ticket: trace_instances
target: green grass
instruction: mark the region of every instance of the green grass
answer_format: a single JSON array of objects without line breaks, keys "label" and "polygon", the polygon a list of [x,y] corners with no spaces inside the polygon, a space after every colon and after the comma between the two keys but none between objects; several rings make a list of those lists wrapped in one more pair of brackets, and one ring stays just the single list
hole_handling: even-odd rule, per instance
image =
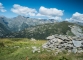
[{"label": "green grass", "polygon": [[[43,43],[47,42],[44,40],[38,40],[35,42],[29,40],[31,39],[23,38],[3,38],[5,39],[0,39],[0,60],[83,60],[83,53],[77,54],[72,53],[62,52],[57,55],[55,55],[55,53],[56,51],[47,52],[46,50],[42,51],[42,47],[41,47]],[[33,46],[40,47],[41,51],[40,53],[36,52],[34,53],[32,52],[32,48]]]}]

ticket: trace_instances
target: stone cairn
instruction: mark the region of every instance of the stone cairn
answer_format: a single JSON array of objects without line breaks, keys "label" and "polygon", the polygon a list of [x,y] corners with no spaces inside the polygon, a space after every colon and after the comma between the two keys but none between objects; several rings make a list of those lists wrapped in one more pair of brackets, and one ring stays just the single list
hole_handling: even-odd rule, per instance
[{"label": "stone cairn", "polygon": [[[76,36],[68,36],[68,35],[58,35],[58,34],[55,34],[55,35],[49,36],[46,39],[49,40],[46,43],[41,46],[46,49],[50,49],[50,50],[57,50],[58,52],[62,52],[63,50],[67,50],[68,52],[79,53],[83,52],[83,34],[81,33],[81,34],[79,32],[78,30],[76,30],[76,28],[78,28],[77,26],[72,26],[75,27],[75,28],[73,28],[71,27],[71,30],[73,34]],[[79,34],[79,35],[75,35],[75,34]],[[73,31],[75,29],[75,31]],[[81,31],[81,29],[79,29]],[[82,34],[82,36],[81,35]],[[70,26],[69,26],[70,27]],[[75,32],[76,32],[76,33]],[[75,33],[75,34],[74,33]],[[79,36],[80,35],[80,36]]]}]

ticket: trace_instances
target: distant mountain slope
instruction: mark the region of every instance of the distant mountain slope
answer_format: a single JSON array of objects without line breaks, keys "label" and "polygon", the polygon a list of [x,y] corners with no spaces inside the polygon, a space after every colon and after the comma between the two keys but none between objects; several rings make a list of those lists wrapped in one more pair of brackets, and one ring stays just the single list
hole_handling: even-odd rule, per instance
[{"label": "distant mountain slope", "polygon": [[[32,18],[21,16],[20,15],[18,16],[13,18],[9,18],[3,17],[5,16],[0,17],[0,25],[1,23],[0,28],[0,36],[7,37],[14,37],[21,38],[19,37],[24,38],[33,38],[40,39],[44,39],[48,36],[56,34],[60,34],[67,35],[65,34],[71,35],[75,35],[71,32],[70,27],[67,26],[72,25],[77,25],[81,27],[82,26],[82,22],[81,25],[79,22],[79,24],[75,22],[66,22],[68,21],[59,22],[53,19],[47,19],[49,20],[45,19],[38,19]],[[11,30],[12,33],[10,33]]]},{"label": "distant mountain slope", "polygon": [[0,16],[0,37],[3,37],[4,35],[9,33],[10,32],[9,29],[8,25],[7,18],[3,16]]},{"label": "distant mountain slope", "polygon": [[11,31],[20,31],[26,28],[33,26],[40,25],[40,24],[53,23],[57,21],[53,19],[48,20],[44,19],[38,19],[26,17],[20,15],[16,17],[9,19],[11,20],[8,24],[9,28],[10,26]]},{"label": "distant mountain slope", "polygon": [[9,33],[10,32],[4,25],[0,23],[0,37],[3,37],[4,35]]},{"label": "distant mountain slope", "polygon": [[[60,22],[54,19],[42,19],[32,18],[26,17],[19,15],[18,16],[13,18],[9,18],[2,16],[0,16],[0,23],[4,25],[5,27],[9,29],[9,27],[12,32],[16,32],[24,30],[26,28],[32,27],[33,26],[46,24],[51,23],[56,23]],[[74,23],[80,25],[82,25],[83,27],[83,23],[77,22],[70,22],[74,24]]]},{"label": "distant mountain slope", "polygon": [[0,16],[0,23],[3,24],[7,29],[8,27],[8,22],[6,21],[10,20],[3,16]]},{"label": "distant mountain slope", "polygon": [[68,27],[69,25],[74,26],[72,25],[77,25],[72,23],[71,23],[64,21],[65,22],[53,23],[41,25],[36,26],[25,29],[22,31],[15,33],[9,34],[12,35],[17,38],[21,38],[19,37],[24,38],[33,38],[40,39],[44,39],[48,36],[56,34],[60,34],[67,35],[65,34],[70,35],[74,36],[72,35],[74,35],[71,31],[70,27]]},{"label": "distant mountain slope", "polygon": [[58,22],[56,20],[52,19],[47,19],[49,20],[45,19],[41,19],[33,18],[26,17],[19,15],[19,16],[12,18],[7,18],[3,16],[0,17],[0,24],[1,22],[4,26],[8,26],[9,27],[11,31],[15,32],[20,31],[26,28],[33,26],[44,24],[49,23],[53,23]]}]

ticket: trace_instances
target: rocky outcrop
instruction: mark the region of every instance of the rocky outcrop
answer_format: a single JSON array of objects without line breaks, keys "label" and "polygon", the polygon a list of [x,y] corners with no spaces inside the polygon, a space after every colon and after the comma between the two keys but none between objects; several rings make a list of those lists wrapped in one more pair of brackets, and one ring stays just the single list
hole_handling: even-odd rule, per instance
[{"label": "rocky outcrop", "polygon": [[71,32],[77,37],[82,37],[83,35],[82,28],[81,28],[78,26],[68,26],[71,28]]},{"label": "rocky outcrop", "polygon": [[[68,52],[79,53],[83,52],[83,37],[82,36],[83,34],[81,33],[82,31],[80,28],[76,26],[73,26],[73,28],[71,28],[72,33],[74,33],[75,35],[75,36],[61,35],[56,34],[51,36],[49,36],[45,39],[49,40],[44,44],[41,46],[46,49],[56,50],[60,51],[67,50]],[[80,29],[77,29],[75,28],[79,28]],[[79,31],[80,31],[80,32],[79,33]],[[75,32],[76,32],[77,33],[75,33]]]}]

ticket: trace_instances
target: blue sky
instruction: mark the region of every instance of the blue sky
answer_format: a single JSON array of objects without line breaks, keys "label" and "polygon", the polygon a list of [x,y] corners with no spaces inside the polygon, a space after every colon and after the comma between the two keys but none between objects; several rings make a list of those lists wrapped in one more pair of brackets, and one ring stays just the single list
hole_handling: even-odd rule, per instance
[{"label": "blue sky", "polygon": [[[64,19],[69,18],[67,20],[71,18],[76,17],[76,15],[74,17],[74,14],[79,14],[79,15],[83,16],[82,13],[83,15],[83,0],[0,0],[0,3],[4,4],[1,6],[5,7],[3,9],[7,10],[3,12],[0,11],[0,15],[3,15],[7,17],[14,17],[18,15],[24,15],[25,12],[26,16],[34,17],[35,19],[35,17],[38,18],[51,18],[60,19],[61,17],[62,20],[66,20]],[[27,10],[27,9],[22,11],[20,11],[24,13],[20,13],[19,14],[18,8],[16,11],[15,8],[16,10],[16,6],[18,6],[19,4],[19,7],[17,8],[21,7],[24,8],[22,7],[27,7],[33,10],[34,8],[35,10],[36,11],[31,11],[23,12]],[[39,16],[40,14],[42,16]],[[15,5],[16,3],[17,5]],[[18,12],[16,12],[17,10]],[[49,11],[49,15],[48,13]],[[38,13],[39,15],[37,15]],[[33,15],[35,16],[32,16]]]}]

